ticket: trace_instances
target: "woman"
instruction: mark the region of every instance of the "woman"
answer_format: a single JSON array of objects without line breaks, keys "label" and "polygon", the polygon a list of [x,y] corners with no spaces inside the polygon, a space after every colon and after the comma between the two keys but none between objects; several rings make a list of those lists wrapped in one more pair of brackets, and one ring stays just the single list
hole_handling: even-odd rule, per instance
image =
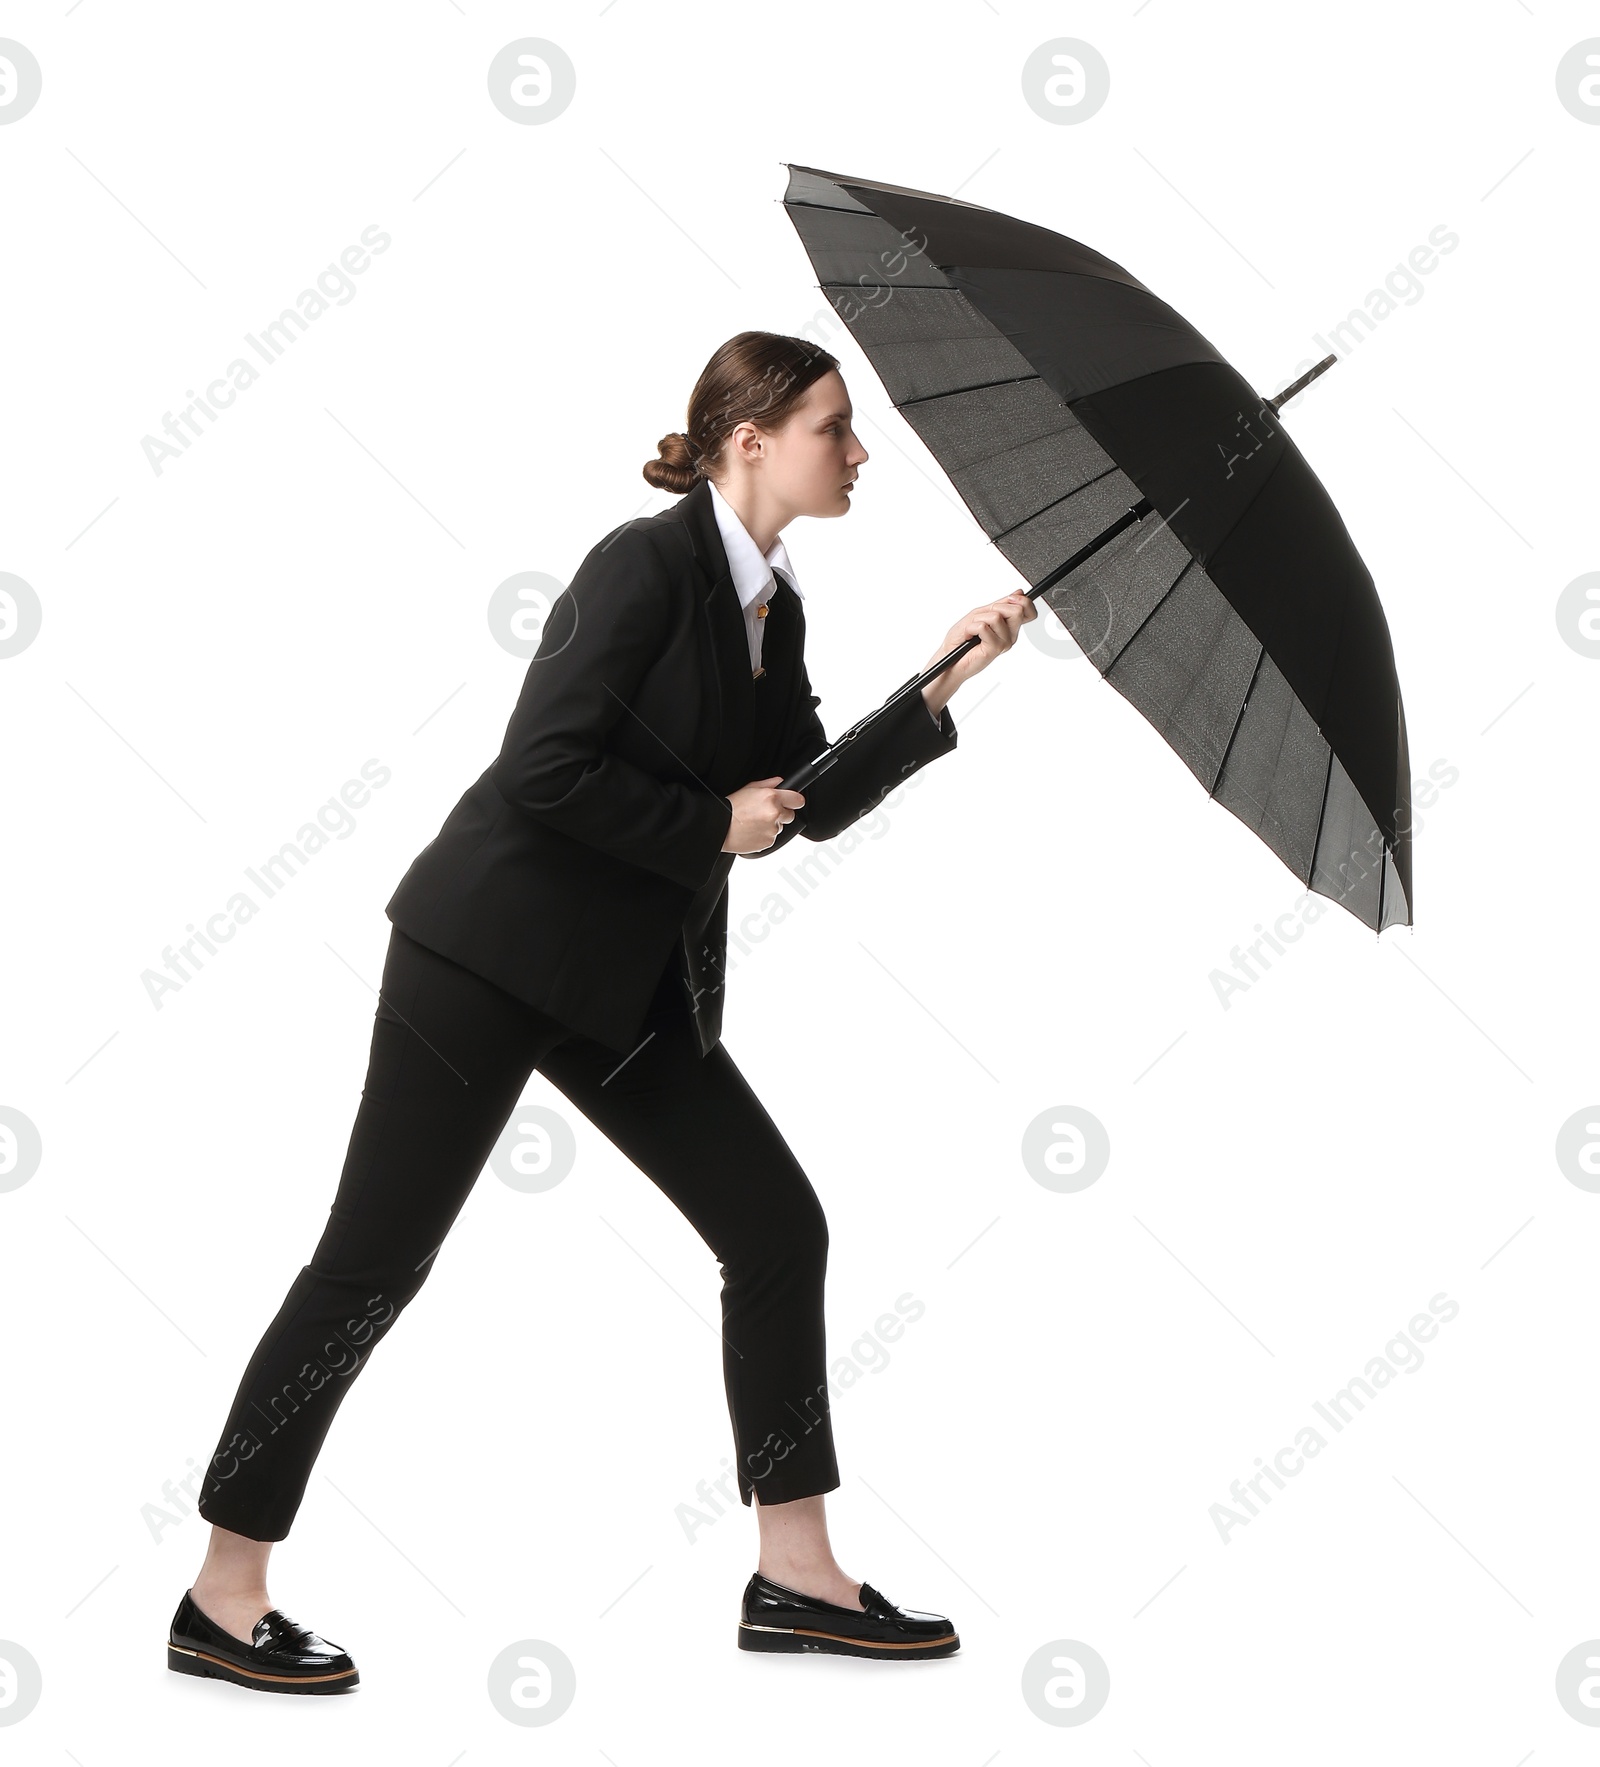
[{"label": "woman", "polygon": [[950,1654],[960,1642],[946,1617],[902,1609],[840,1569],[829,1542],[822,1495],[839,1484],[828,1406],[823,1319],[827,1224],[809,1180],[719,1040],[729,872],[736,855],[769,852],[797,833],[830,840],[920,767],[955,748],[951,693],[1010,646],[1037,608],[1020,592],[965,615],[928,661],[972,636],[980,643],[869,729],[803,794],[780,782],[828,746],[803,660],[804,623],[797,583],[778,534],[795,516],[844,514],[865,453],[835,357],[794,337],[745,331],[715,352],[694,388],[686,432],[665,437],[645,479],[682,497],[669,509],[619,526],[588,554],[550,612],[499,753],[410,868],[386,909],[393,924],[362,1098],[327,1227],[248,1363],[198,1500],[212,1531],[204,1563],[172,1620],[169,1667],[276,1692],[344,1692],[359,1679],[349,1655],[273,1607],[265,1582],[271,1543],[286,1537],[341,1396],[419,1287],[534,1069],[544,1075],[665,1192],[722,1263],[723,1363],[741,1500],[757,1511],[760,1559],[744,1594],[738,1643],[749,1650],[820,1650],[894,1660]]}]

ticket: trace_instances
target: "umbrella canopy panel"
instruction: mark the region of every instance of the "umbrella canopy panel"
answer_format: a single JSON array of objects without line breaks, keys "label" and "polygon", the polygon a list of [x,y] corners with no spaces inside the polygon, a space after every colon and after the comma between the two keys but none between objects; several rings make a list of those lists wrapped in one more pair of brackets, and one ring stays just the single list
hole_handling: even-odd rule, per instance
[{"label": "umbrella canopy panel", "polygon": [[1336,900],[1376,930],[1411,922],[1409,752],[1388,630],[1372,581],[1322,484],[1252,390],[1203,337],[1120,266],[1067,237],[955,199],[791,166],[785,205],[827,295],[900,411],[929,449],[991,541],[1033,585],[1147,496],[1160,516],[1129,527],[1065,580],[1041,593],[1099,672],[1155,727],[1216,800],[1257,833],[1308,889]]}]

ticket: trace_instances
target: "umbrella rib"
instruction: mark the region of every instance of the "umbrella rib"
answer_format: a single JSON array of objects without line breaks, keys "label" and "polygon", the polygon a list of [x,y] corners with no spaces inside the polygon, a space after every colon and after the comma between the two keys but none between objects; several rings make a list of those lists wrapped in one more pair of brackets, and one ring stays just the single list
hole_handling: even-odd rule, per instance
[{"label": "umbrella rib", "polygon": [[1305,881],[1307,889],[1311,889],[1315,866],[1315,855],[1319,844],[1331,775],[1333,752],[1332,744],[1324,737],[1328,747],[1328,764],[1318,819],[1313,836],[1312,852]]},{"label": "umbrella rib", "polygon": [[1122,469],[1114,461],[1104,470],[1099,472],[1067,492],[1032,511],[1019,521],[1012,523],[988,536],[991,544],[1021,528],[1057,506],[1080,494],[1088,488]]},{"label": "umbrella rib", "polygon": [[983,390],[1041,380],[1041,376],[1035,372],[1025,375],[1008,377],[998,380],[947,389],[941,392],[915,396],[898,403],[895,409],[902,410],[909,406]]},{"label": "umbrella rib", "polygon": [[[1242,722],[1243,715],[1254,687],[1265,652],[1265,647],[1258,638],[1258,657],[1228,741],[1223,753],[1213,785],[1208,795],[1215,798],[1232,746]],[[1257,804],[1265,812],[1265,806]]]},{"label": "umbrella rib", "polygon": [[1129,636],[1102,672],[1102,678],[1108,678],[1110,671],[1131,646],[1142,630],[1191,569],[1198,568],[1198,562],[1191,557]]}]

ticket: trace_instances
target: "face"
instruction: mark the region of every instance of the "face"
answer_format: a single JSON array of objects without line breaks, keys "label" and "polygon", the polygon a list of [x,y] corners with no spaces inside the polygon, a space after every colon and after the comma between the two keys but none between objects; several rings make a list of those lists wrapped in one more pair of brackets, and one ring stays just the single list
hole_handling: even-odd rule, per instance
[{"label": "face", "polygon": [[759,432],[763,456],[762,479],[764,490],[787,515],[838,516],[850,509],[851,486],[868,455],[851,428],[853,409],[841,375],[834,369],[813,383],[778,430],[739,426],[731,440],[737,445],[744,435]]}]

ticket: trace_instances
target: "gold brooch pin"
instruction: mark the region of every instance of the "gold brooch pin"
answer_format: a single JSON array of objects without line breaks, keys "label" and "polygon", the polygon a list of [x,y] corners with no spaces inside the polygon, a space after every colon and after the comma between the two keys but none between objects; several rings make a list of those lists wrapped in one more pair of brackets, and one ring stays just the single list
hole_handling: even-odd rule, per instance
[{"label": "gold brooch pin", "polygon": [[763,602],[756,607],[756,614],[758,618],[766,618],[768,611],[769,603]]}]

